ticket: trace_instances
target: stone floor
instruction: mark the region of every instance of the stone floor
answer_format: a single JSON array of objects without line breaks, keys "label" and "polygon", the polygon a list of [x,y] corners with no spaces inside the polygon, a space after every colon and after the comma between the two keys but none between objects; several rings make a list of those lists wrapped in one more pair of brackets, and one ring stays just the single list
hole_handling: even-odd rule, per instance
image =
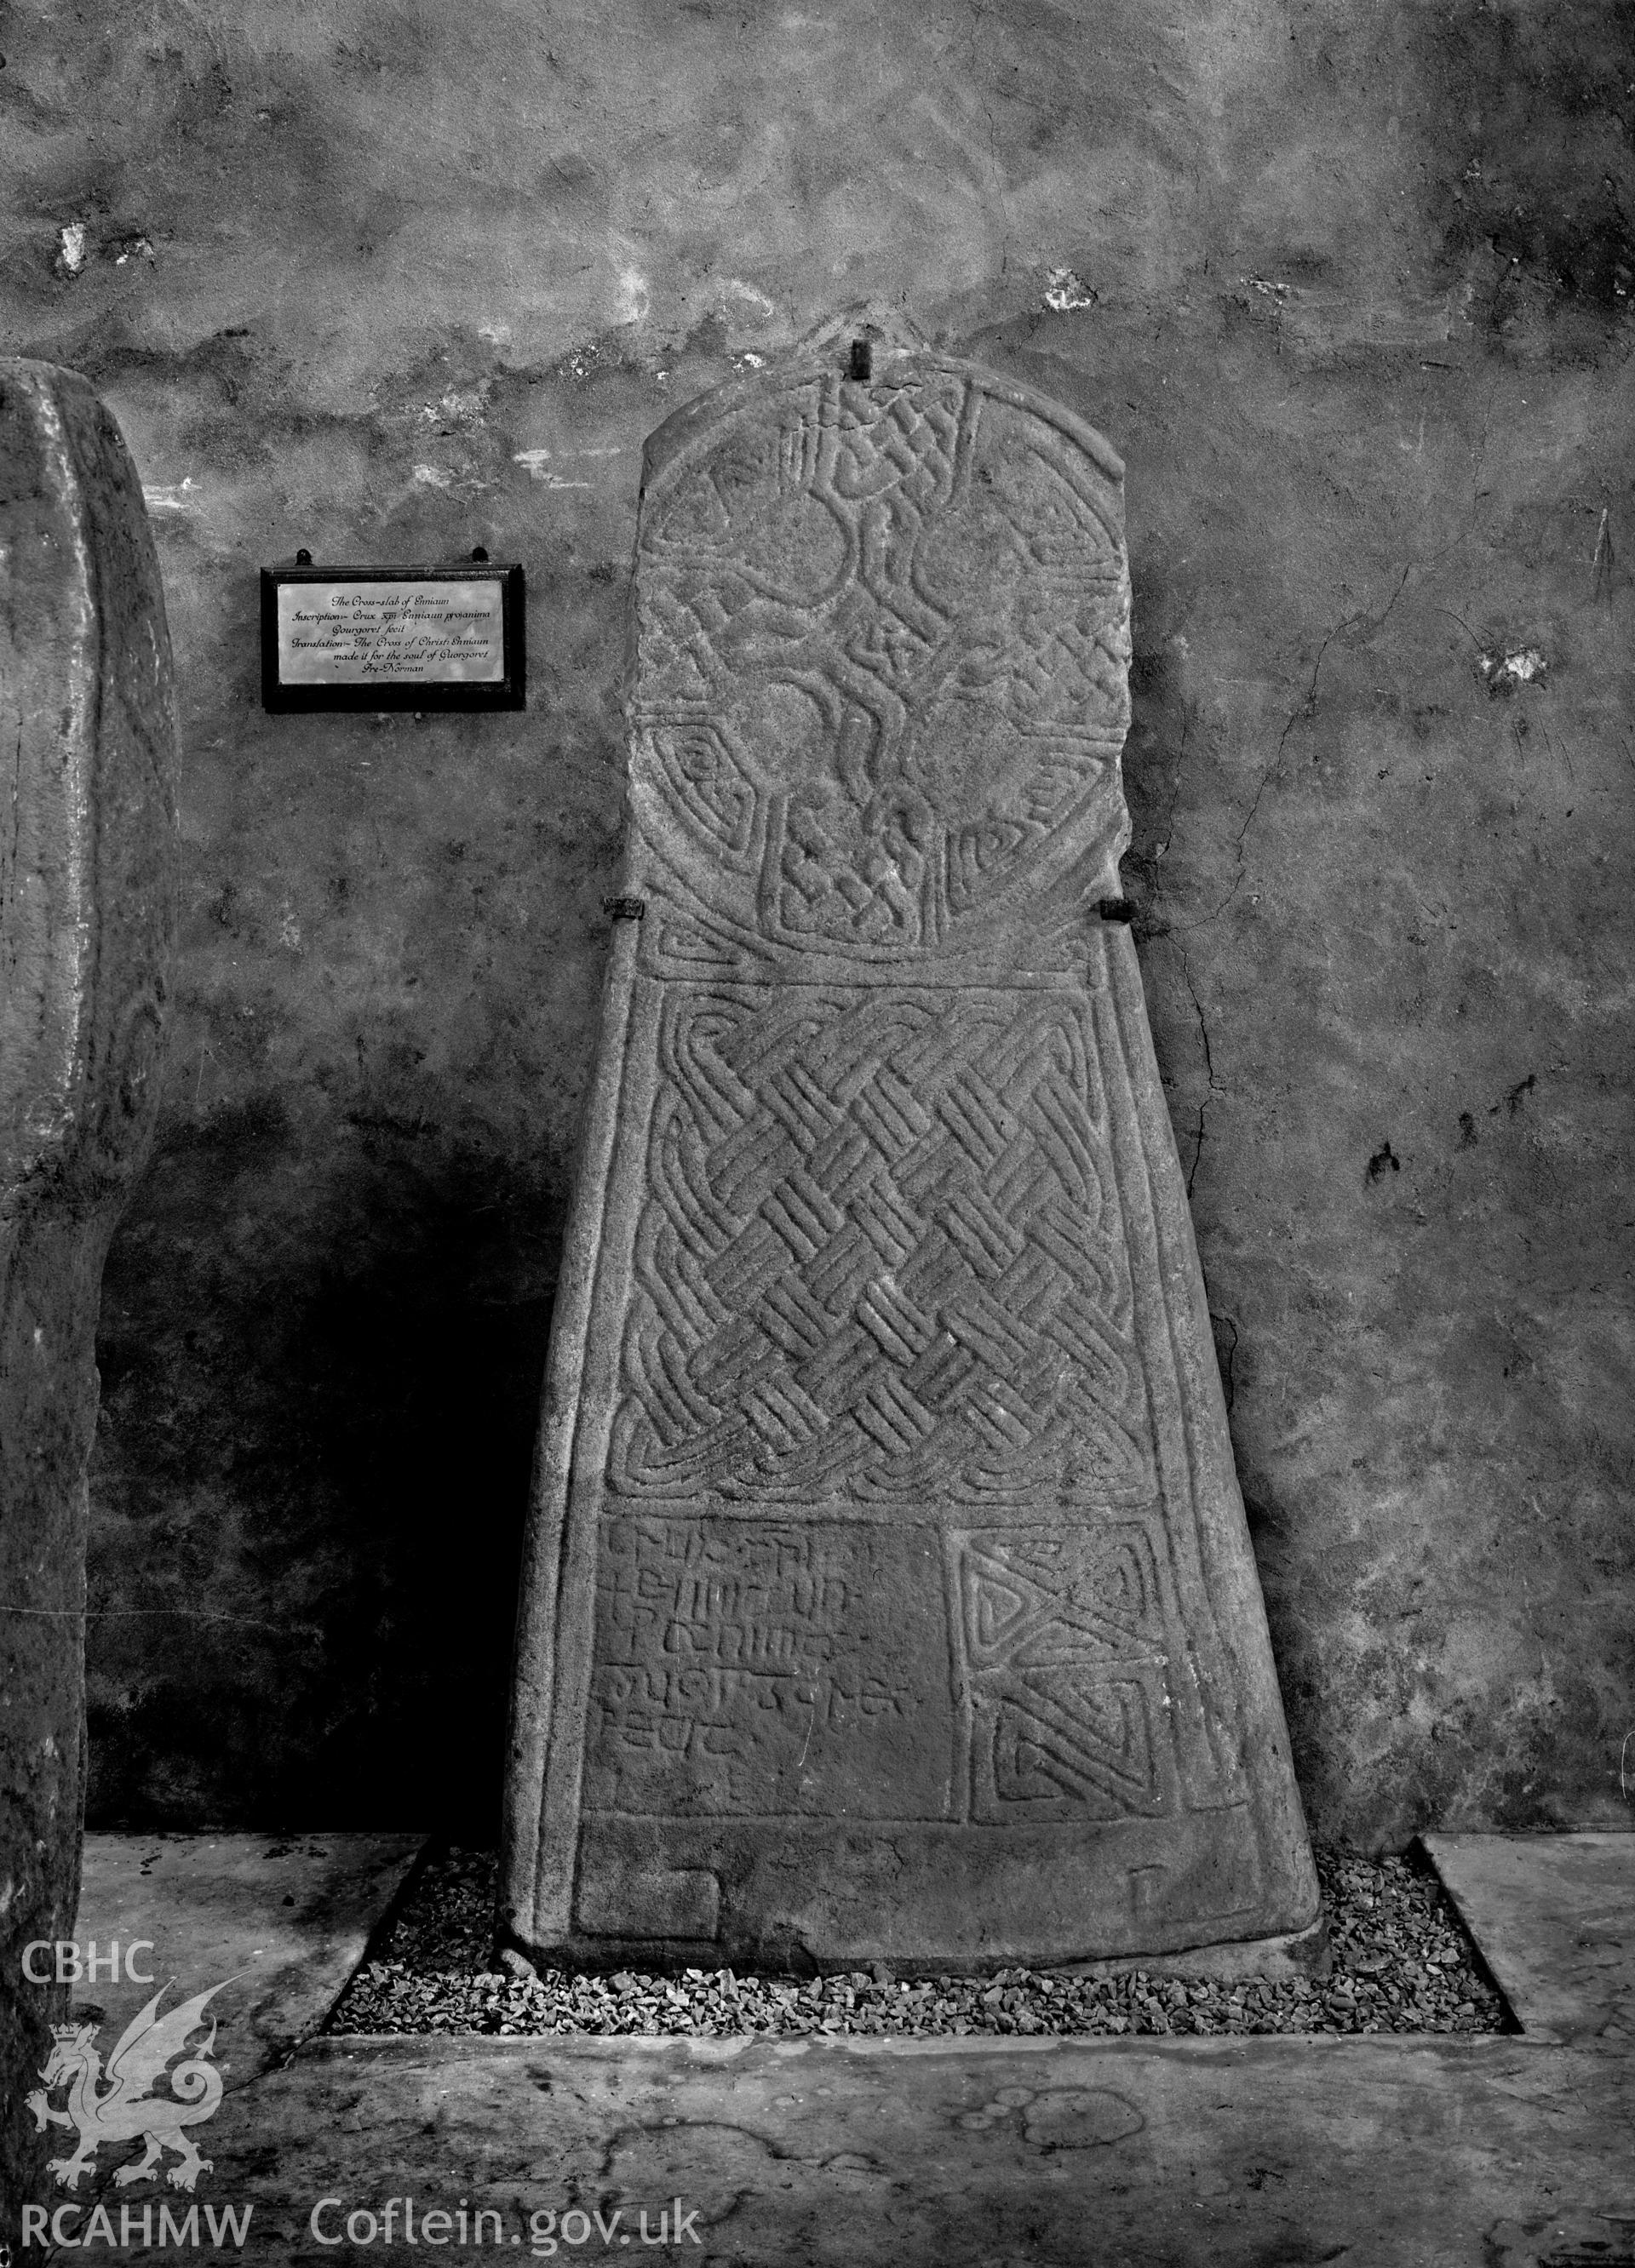
[{"label": "stone floor", "polygon": [[[100,1951],[97,1977],[77,1989],[72,2014],[98,2021],[108,2047],[160,1985],[174,1980],[159,2013],[211,1984],[219,1989],[205,2013],[218,2022],[218,2060],[229,2091],[255,2078],[320,2027],[362,1960],[372,1931],[389,1908],[424,1844],[420,1836],[92,1836],[85,1837],[77,1943]],[[107,1975],[114,1944],[121,1946],[118,1981]],[[152,1947],[129,1960],[132,1945]]]},{"label": "stone floor", "polygon": [[1293,2268],[1343,2259],[1360,2268],[1581,2268],[1635,2263],[1634,1835],[1434,1837],[1431,1849],[1522,2023],[1521,2034],[1479,2038],[772,2043],[308,2036],[361,1948],[365,1907],[384,1911],[408,1859],[401,1839],[330,1836],[285,1845],[92,1838],[79,1938],[154,1938],[153,1971],[186,1995],[237,1970],[241,1999],[224,1995],[217,2054],[239,2077],[199,2141],[211,2161],[194,2193],[112,2186],[121,2148],[73,2193],[53,2193],[59,2239],[99,2245],[103,2228],[140,2251],[145,2209],[156,2239],[197,2202],[200,2250],[239,2253],[225,2212],[239,2213],[244,2258],[284,2263],[423,2258],[422,2245],[568,2261],[641,2247],[762,2268],[927,2263],[940,2268]]}]

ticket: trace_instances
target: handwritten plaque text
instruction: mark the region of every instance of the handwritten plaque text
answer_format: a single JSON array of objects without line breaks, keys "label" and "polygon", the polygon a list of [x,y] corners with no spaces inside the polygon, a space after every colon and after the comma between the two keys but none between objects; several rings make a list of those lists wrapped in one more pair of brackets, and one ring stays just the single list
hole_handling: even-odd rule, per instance
[{"label": "handwritten plaque text", "polygon": [[391,582],[284,585],[277,593],[281,675],[285,684],[365,684],[372,681],[497,682],[504,674],[502,589],[489,582],[422,584]]},{"label": "handwritten plaque text", "polygon": [[269,708],[479,707],[522,705],[522,577],[520,569],[490,569],[479,570],[295,570],[263,575],[263,696]]}]

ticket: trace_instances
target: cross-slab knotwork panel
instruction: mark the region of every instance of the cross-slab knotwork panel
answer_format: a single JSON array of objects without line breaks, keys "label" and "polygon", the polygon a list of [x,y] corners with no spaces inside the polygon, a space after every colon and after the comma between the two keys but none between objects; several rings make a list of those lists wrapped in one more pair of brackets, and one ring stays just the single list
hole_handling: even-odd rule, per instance
[{"label": "cross-slab knotwork panel", "polygon": [[1150,1498],[1155,1482],[1125,1243],[1085,1012],[1071,997],[902,988],[674,988],[667,998],[608,1482],[616,1496],[800,1501],[1117,1503]]},{"label": "cross-slab knotwork panel", "polygon": [[920,951],[974,929],[1100,843],[1105,851],[1123,822],[1116,767],[1127,722],[1128,584],[1107,481],[1064,436],[991,391],[977,376],[934,369],[870,386],[821,378],[785,392],[772,425],[762,413],[728,422],[654,494],[644,529],[637,677],[631,705],[637,798],[652,841],[684,884],[740,934],[842,952]]}]

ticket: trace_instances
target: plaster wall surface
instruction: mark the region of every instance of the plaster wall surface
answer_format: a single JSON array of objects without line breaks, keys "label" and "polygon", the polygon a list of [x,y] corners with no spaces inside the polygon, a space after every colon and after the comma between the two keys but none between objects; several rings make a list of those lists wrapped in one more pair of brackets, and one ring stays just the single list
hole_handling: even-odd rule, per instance
[{"label": "plaster wall surface", "polygon": [[[1631,462],[1635,10],[1625,4],[1133,0],[1128,5],[593,4],[45,0],[1,10],[0,340],[85,371],[122,420],[158,527],[182,703],[184,898],[173,1042],[155,1164],[112,1252],[106,1281],[88,1635],[93,1821],[469,1822],[496,1787],[527,1471],[578,1112],[591,1066],[624,770],[617,698],[642,438],[674,407],[865,296],[897,305],[933,339],[1057,395],[1124,454],[1137,638],[1127,890],[1204,1263],[1300,1773],[1315,1832],[1396,1843],[1418,1825],[1626,1824],[1619,1752],[1631,1720]],[[529,571],[530,703],[516,717],[266,717],[257,705],[256,571],[281,561],[452,561],[478,545]]]}]

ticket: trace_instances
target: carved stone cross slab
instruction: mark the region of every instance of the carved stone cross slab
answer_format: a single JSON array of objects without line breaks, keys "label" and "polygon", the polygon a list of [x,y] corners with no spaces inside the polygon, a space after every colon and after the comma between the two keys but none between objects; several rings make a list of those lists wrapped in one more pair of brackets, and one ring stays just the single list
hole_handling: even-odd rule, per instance
[{"label": "carved stone cross slab", "polygon": [[1101,917],[1129,833],[1118,765],[1128,719],[1129,599],[1119,458],[1058,404],[914,342],[875,342],[868,377],[839,335],[764,376],[693,403],[649,442],[636,569],[629,844],[598,1068],[556,1319],[520,1619],[501,1923],[522,1948],[568,1956],[976,1966],[1259,1947],[1312,1926],[1318,1901],[1232,1457],[1200,1273],[1128,926]]}]

